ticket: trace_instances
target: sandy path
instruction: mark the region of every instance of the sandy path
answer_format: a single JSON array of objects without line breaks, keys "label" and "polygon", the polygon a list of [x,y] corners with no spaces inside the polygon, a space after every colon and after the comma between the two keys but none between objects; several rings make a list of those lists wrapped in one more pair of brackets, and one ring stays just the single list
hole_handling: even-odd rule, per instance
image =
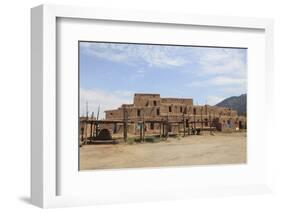
[{"label": "sandy path", "polygon": [[220,133],[213,136],[207,134],[202,136],[189,136],[184,138],[176,139],[177,138],[170,139],[166,142],[150,143],[127,145],[128,144],[106,145],[86,145],[80,148],[80,170],[101,169],[131,168],[142,167],[152,167],[173,166],[196,165],[219,164],[235,164],[246,163],[246,133]]}]

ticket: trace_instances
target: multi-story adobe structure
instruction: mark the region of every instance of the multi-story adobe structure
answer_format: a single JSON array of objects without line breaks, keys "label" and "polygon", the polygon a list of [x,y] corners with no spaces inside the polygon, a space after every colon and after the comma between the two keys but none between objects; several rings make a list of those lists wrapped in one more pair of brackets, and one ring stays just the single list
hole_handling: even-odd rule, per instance
[{"label": "multi-story adobe structure", "polygon": [[[118,108],[105,111],[105,120],[114,121],[122,120],[126,119],[128,122],[127,130],[129,134],[139,134],[140,128],[140,123],[144,123],[144,128],[147,133],[158,133],[161,128],[161,121],[169,121],[169,132],[176,133],[182,131],[182,129],[186,127],[194,129],[200,128],[201,130],[214,128],[218,131],[224,131],[228,130],[233,131],[246,128],[246,116],[238,116],[237,111],[228,108],[206,105],[193,105],[193,99],[189,98],[161,98],[159,94],[135,94],[134,97],[133,104],[124,104]],[[125,125],[116,123],[112,125],[108,124],[101,125],[101,128],[105,128],[109,129],[111,133],[122,133]]]}]

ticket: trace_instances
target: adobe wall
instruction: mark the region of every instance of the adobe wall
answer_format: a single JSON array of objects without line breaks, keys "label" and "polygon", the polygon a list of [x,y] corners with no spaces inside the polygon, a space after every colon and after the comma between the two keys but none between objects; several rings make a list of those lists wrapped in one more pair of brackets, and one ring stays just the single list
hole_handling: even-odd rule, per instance
[{"label": "adobe wall", "polygon": [[[105,111],[107,120],[124,120],[124,110],[126,110],[128,116],[128,120],[134,122],[134,126],[129,125],[129,133],[138,134],[137,123],[139,121],[155,121],[166,120],[179,122],[182,121],[183,117],[191,122],[195,121],[200,123],[193,124],[189,127],[198,128],[202,128],[211,126],[209,120],[211,119],[211,125],[216,127],[220,132],[229,129],[246,128],[246,117],[240,116],[239,118],[237,111],[228,108],[206,105],[193,105],[193,99],[169,98],[161,98],[159,94],[134,94],[134,104],[124,104],[117,109]],[[156,123],[150,127],[149,122],[146,126],[147,131],[159,131],[160,126]],[[171,127],[173,132],[178,130],[179,125]],[[122,124],[121,123],[118,132],[123,130]]]},{"label": "adobe wall", "polygon": [[179,98],[161,98],[161,103],[164,104],[170,104],[173,105],[171,104],[179,105],[177,104],[188,105],[193,105],[193,99]]},{"label": "adobe wall", "polygon": [[155,118],[161,116],[161,108],[160,106],[150,107],[151,106],[146,107],[142,107],[138,106],[138,107],[127,106],[125,107],[121,107],[115,110],[109,110],[105,111],[106,119],[109,120],[123,120],[124,118],[124,111],[125,109],[128,116],[128,119],[136,119],[145,117],[146,118]]},{"label": "adobe wall", "polygon": [[113,110],[109,110],[105,111],[105,119],[108,120],[118,120],[123,119],[124,116],[124,112],[122,108],[120,108]]},{"label": "adobe wall", "polygon": [[169,105],[163,104],[159,106],[147,107],[137,107],[131,106],[121,107],[115,110],[109,110],[105,112],[107,120],[124,120],[124,108],[128,115],[128,119],[137,120],[144,118],[149,119],[149,118],[153,119],[157,119],[158,117],[175,116],[182,118],[183,115],[188,116],[197,116],[201,118],[201,114],[203,116],[221,117],[222,116],[237,117],[238,115],[236,111],[227,108],[223,108],[219,107],[204,105],[206,106],[188,106],[180,104],[178,105]]},{"label": "adobe wall", "polygon": [[161,102],[160,94],[135,94],[134,97],[134,106],[137,107],[158,106],[162,103]]}]

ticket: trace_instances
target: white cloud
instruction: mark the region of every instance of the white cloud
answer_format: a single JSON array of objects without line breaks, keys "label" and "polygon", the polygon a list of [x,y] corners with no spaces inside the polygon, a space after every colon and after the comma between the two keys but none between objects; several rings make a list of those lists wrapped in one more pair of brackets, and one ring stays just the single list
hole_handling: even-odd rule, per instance
[{"label": "white cloud", "polygon": [[[181,68],[181,70],[190,74],[190,72],[195,73],[200,76],[211,75],[225,75],[241,77],[245,78],[247,69],[246,62],[246,49],[224,48],[192,47],[191,47],[156,45],[135,45],[129,44],[107,43],[98,43],[82,42],[80,44],[84,53],[110,61],[121,63],[136,67],[145,71],[145,67],[168,68],[172,70],[178,70],[175,68]],[[193,65],[197,65],[194,68]]]},{"label": "white cloud", "polygon": [[211,79],[207,81],[210,84],[218,86],[233,85],[241,85],[239,86],[245,85],[246,81],[246,79],[240,78],[234,78],[223,76],[217,76],[219,77],[211,78]]},{"label": "white cloud", "polygon": [[178,67],[182,66],[188,62],[187,58],[178,51],[178,53],[176,49],[179,47],[152,45],[134,45],[126,44],[104,43],[81,43],[83,50],[86,54],[93,55],[100,58],[111,61],[116,62],[124,63],[133,66],[143,64],[147,66],[155,66],[161,68],[169,68]]},{"label": "white cloud", "polygon": [[[186,86],[191,87],[196,87],[201,88],[205,90],[208,90],[208,88],[216,88],[216,91],[220,91],[220,94],[227,95],[239,95],[245,93],[247,93],[247,84],[246,79],[242,78],[238,78],[222,76],[218,76],[216,77],[212,77],[209,79],[200,81],[200,80],[193,81],[190,83],[186,84]],[[210,96],[211,103],[212,102],[214,102],[215,98],[219,99],[219,97],[214,96]]]},{"label": "white cloud", "polygon": [[224,97],[212,96],[208,96],[207,99],[207,104],[210,105],[214,105],[220,102],[225,99]]},{"label": "white cloud", "polygon": [[211,74],[227,75],[244,77],[245,79],[247,69],[246,64],[246,51],[244,50],[239,49],[221,48],[209,48],[202,50],[202,49],[198,51],[198,55],[200,67],[198,74],[200,75]]},{"label": "white cloud", "polygon": [[80,88],[80,114],[85,116],[86,112],[86,102],[88,102],[88,105],[89,117],[93,111],[96,117],[98,110],[99,105],[100,107],[100,111],[99,118],[101,119],[105,117],[104,112],[106,110],[115,109],[119,107],[123,104],[127,104],[132,103],[133,99],[132,92],[128,91],[118,91],[108,92],[101,90],[97,89],[93,89],[89,90]]},{"label": "white cloud", "polygon": [[233,86],[233,87],[231,86],[227,86],[229,87],[221,88],[221,92],[223,92],[223,93],[228,95],[229,96],[238,96],[242,94],[247,93],[247,89],[245,85],[245,87],[237,87]]},{"label": "white cloud", "polygon": [[187,86],[196,87],[204,87],[212,85],[215,86],[240,86],[241,88],[245,88],[246,86],[246,79],[242,78],[235,78],[223,76],[218,76],[216,77],[212,77],[206,80],[198,81],[200,80],[192,81],[191,83],[187,84]]}]

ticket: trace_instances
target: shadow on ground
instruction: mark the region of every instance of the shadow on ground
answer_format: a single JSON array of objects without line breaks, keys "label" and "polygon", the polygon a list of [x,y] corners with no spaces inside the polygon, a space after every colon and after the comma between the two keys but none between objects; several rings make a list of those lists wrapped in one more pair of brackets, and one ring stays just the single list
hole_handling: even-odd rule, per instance
[{"label": "shadow on ground", "polygon": [[31,198],[26,196],[21,196],[23,197],[19,197],[19,200],[22,202],[27,204],[31,204]]}]

